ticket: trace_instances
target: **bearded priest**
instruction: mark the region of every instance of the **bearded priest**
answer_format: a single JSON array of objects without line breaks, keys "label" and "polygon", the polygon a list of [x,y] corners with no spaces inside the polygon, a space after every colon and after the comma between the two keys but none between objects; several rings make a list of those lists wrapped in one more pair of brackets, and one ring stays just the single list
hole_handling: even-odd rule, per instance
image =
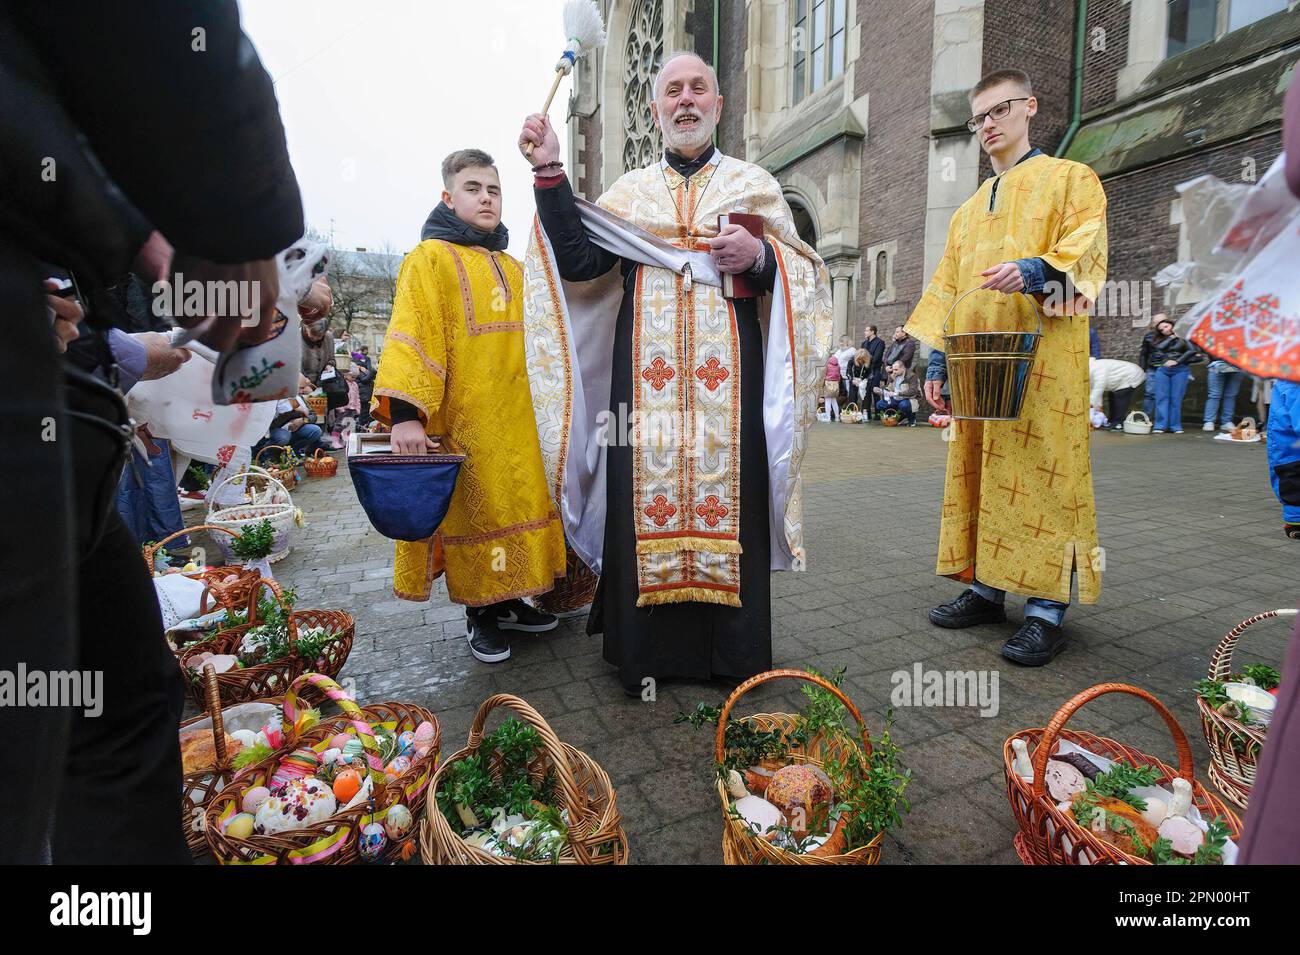
[{"label": "bearded priest", "polygon": [[711,142],[723,105],[714,70],[694,53],[669,55],[656,77],[652,111],[667,146],[660,161],[625,174],[593,204],[575,196],[560,162],[558,137],[544,114],[527,117],[518,144],[534,164],[537,214],[525,263],[526,355],[544,464],[571,547],[600,577],[587,632],[603,634],[604,658],[617,667],[625,692],[649,699],[663,678],[739,680],[771,667],[770,569],[804,569],[800,468],[830,339],[831,299],[828,273],[817,253],[799,238],[779,185],[765,170],[717,151]]}]

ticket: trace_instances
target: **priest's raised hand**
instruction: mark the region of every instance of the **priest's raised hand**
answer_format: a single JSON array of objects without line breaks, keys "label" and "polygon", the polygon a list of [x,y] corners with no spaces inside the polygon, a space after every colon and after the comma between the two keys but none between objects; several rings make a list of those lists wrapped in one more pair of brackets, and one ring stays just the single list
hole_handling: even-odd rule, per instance
[{"label": "priest's raised hand", "polygon": [[[518,142],[520,153],[533,164],[534,168],[550,165],[559,161],[560,147],[558,137],[546,114],[536,113],[528,116],[525,120]],[[526,151],[531,144],[533,150],[530,157]]]}]

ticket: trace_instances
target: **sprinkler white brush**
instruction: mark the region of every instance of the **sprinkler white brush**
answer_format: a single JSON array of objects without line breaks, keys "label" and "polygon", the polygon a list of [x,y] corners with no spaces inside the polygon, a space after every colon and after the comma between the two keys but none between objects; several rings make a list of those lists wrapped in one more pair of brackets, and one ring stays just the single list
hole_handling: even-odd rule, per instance
[{"label": "sprinkler white brush", "polygon": [[[600,11],[594,0],[568,0],[563,11],[563,22],[566,39],[566,47],[555,67],[555,77],[541,112],[547,114],[563,77],[571,73],[578,57],[597,49],[603,48],[606,42],[606,35]],[[530,159],[535,145],[529,142],[525,149],[525,155]]]}]

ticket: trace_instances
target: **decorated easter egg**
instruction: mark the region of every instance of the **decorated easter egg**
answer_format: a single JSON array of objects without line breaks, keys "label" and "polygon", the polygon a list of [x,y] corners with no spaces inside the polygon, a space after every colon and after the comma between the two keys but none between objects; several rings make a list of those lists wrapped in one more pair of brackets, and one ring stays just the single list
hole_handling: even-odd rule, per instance
[{"label": "decorated easter egg", "polygon": [[388,841],[384,826],[377,822],[373,822],[366,825],[361,831],[358,848],[361,856],[367,862],[380,862]]},{"label": "decorated easter egg", "polygon": [[389,762],[385,769],[385,774],[390,777],[397,777],[411,767],[411,760],[409,756],[399,756]]},{"label": "decorated easter egg", "polygon": [[401,841],[409,834],[413,827],[414,823],[413,817],[409,809],[403,803],[397,803],[389,808],[384,819],[384,828],[389,838],[395,841]]},{"label": "decorated easter egg", "polygon": [[361,777],[355,770],[346,769],[339,772],[336,776],[333,783],[333,794],[340,804],[345,804],[353,798],[361,787]]},{"label": "decorated easter egg", "polygon": [[397,756],[412,756],[414,749],[414,737],[415,735],[413,731],[404,731],[397,736]]},{"label": "decorated easter egg", "polygon": [[413,739],[414,751],[417,758],[421,758],[429,752],[435,741],[435,731],[432,723],[428,721],[422,721],[414,732]]},{"label": "decorated easter egg", "polygon": [[252,835],[255,819],[253,814],[249,812],[241,812],[230,818],[224,827],[224,833],[231,838],[240,839],[245,839]]},{"label": "decorated easter egg", "polygon": [[343,757],[345,761],[350,762],[357,758],[364,758],[365,748],[360,739],[355,737],[350,737],[342,748]]},{"label": "decorated easter egg", "polygon": [[270,790],[264,786],[255,786],[247,791],[244,795],[241,802],[241,807],[244,813],[256,813],[261,806],[270,796]]},{"label": "decorated easter egg", "polygon": [[350,740],[356,738],[345,732],[340,732],[331,737],[328,743],[328,749],[334,749],[343,750]]},{"label": "decorated easter egg", "polygon": [[272,778],[273,785],[281,785],[291,780],[313,775],[320,766],[320,757],[312,750],[305,747],[300,747],[282,759]]},{"label": "decorated easter egg", "polygon": [[342,756],[341,748],[326,748],[320,755],[320,761],[322,766],[329,766],[340,760]]}]

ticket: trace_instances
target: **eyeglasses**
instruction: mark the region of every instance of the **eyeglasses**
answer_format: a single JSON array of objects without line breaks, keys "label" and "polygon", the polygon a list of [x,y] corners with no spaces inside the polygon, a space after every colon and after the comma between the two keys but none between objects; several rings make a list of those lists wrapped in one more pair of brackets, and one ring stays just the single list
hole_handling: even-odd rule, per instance
[{"label": "eyeglasses", "polygon": [[970,133],[976,133],[983,125],[986,118],[990,116],[995,120],[1001,120],[1009,114],[1012,102],[1026,101],[1031,97],[1021,97],[1007,100],[996,105],[986,112],[974,115],[966,121],[966,127]]}]

